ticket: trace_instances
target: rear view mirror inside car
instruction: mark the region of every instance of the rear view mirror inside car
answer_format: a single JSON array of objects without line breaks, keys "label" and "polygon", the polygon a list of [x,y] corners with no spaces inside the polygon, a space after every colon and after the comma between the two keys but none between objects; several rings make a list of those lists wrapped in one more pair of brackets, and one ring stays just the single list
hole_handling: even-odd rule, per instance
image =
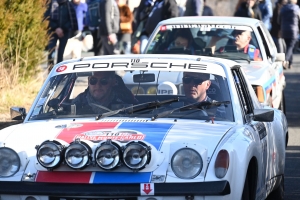
[{"label": "rear view mirror inside car", "polygon": [[150,82],[154,82],[155,80],[155,74],[151,73],[147,73],[149,74],[135,74],[133,77],[134,84],[135,83],[141,83]]}]

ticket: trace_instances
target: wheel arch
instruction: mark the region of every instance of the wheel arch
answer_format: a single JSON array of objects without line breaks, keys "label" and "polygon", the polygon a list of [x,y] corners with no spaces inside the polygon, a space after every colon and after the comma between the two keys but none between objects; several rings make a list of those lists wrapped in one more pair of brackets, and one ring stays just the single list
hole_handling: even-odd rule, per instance
[{"label": "wheel arch", "polygon": [[258,177],[258,162],[256,157],[252,157],[249,163],[246,176],[248,177],[249,183],[249,192],[250,196],[249,199],[254,200],[256,199],[256,193]]}]

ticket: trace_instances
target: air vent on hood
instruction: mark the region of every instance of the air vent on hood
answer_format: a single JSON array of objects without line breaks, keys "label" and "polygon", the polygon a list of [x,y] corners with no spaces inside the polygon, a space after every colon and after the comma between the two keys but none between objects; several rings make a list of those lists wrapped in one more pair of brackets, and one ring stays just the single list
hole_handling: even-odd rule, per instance
[{"label": "air vent on hood", "polygon": [[143,120],[137,119],[102,119],[104,120],[100,120],[100,122],[146,122],[149,120],[145,119],[141,119]]}]

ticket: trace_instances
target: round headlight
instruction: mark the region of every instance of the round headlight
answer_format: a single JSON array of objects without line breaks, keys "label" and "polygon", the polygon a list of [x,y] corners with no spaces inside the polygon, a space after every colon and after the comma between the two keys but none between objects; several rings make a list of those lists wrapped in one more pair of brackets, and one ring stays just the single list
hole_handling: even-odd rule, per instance
[{"label": "round headlight", "polygon": [[175,152],[171,160],[171,166],[173,171],[177,177],[184,179],[192,179],[199,175],[202,169],[203,165],[203,161],[199,153],[196,151],[190,148],[184,148]]},{"label": "round headlight", "polygon": [[137,87],[139,86],[134,86],[131,90],[132,93],[135,94],[145,94],[145,92],[144,90],[141,86]]},{"label": "round headlight", "polygon": [[90,163],[91,153],[92,151],[90,147],[85,143],[78,140],[77,140],[73,142],[66,148],[65,155],[65,161],[68,166],[74,169],[81,169],[85,167]]},{"label": "round headlight", "polygon": [[156,90],[157,92],[156,87],[149,87],[147,90],[147,94],[156,94]]},{"label": "round headlight", "polygon": [[45,141],[39,146],[37,146],[37,154],[36,156],[38,161],[43,167],[48,168],[53,168],[58,167],[62,160],[61,153],[63,149],[63,147],[59,142],[55,141]]},{"label": "round headlight", "polygon": [[140,142],[136,142],[134,141],[127,144],[124,149],[123,156],[123,160],[125,165],[129,168],[133,170],[138,170],[142,169],[150,162],[151,156],[151,147],[146,145],[147,144]]},{"label": "round headlight", "polygon": [[120,161],[120,157],[121,153],[120,148],[116,143],[111,142],[111,140],[109,140],[105,142],[100,144],[100,146],[96,149],[95,154],[95,160],[99,167],[105,170],[110,170],[114,168],[118,165]]},{"label": "round headlight", "polygon": [[7,177],[12,176],[18,172],[21,164],[20,159],[17,153],[12,149],[5,147],[1,147],[0,150],[0,177]]}]

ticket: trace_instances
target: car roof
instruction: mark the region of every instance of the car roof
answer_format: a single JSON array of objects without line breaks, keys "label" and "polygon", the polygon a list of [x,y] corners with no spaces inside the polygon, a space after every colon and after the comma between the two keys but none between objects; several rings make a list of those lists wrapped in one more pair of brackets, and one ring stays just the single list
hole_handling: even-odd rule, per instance
[{"label": "car roof", "polygon": [[159,25],[168,24],[173,24],[171,23],[178,24],[176,23],[189,24],[189,23],[196,24],[202,23],[207,24],[224,24],[241,25],[245,25],[254,26],[261,21],[251,18],[240,17],[220,16],[195,16],[191,17],[189,16],[187,17],[179,17],[167,19],[160,22]]}]

